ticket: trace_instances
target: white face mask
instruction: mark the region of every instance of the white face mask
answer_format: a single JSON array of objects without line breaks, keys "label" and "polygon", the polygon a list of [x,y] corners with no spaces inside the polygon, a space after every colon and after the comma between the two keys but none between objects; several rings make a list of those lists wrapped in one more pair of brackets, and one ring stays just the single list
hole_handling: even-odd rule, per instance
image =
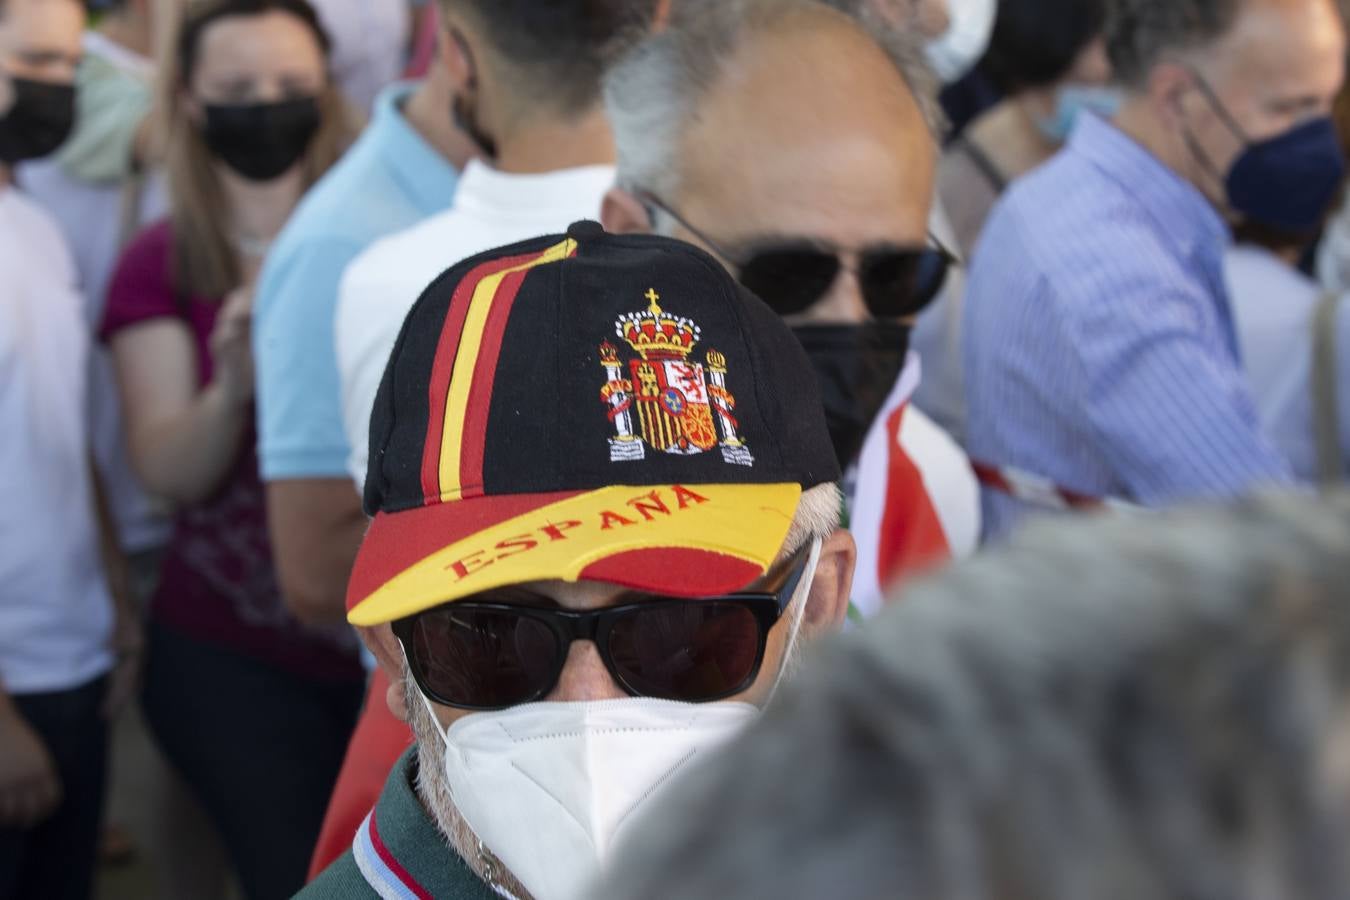
[{"label": "white face mask", "polygon": [[994,25],[997,8],[996,0],[947,0],[951,25],[942,37],[930,43],[927,48],[929,60],[944,84],[954,83],[966,74],[983,56],[988,46]]},{"label": "white face mask", "polygon": [[[726,701],[690,704],[644,697],[590,702],[538,702],[495,712],[475,713],[456,721],[444,733],[446,779],[456,808],[474,834],[537,900],[579,900],[598,878],[617,840],[659,800],[661,789],[705,755],[734,738],[757,717],[761,709],[748,703]],[[787,653],[795,644],[820,552],[820,542],[816,540],[792,605]],[[435,723],[434,709],[419,692]]]},{"label": "white face mask", "polygon": [[645,698],[576,703],[541,702],[463,718],[446,730],[445,775],[457,810],[474,833],[536,900],[578,900],[598,878],[616,840],[660,797],[660,789],[701,757],[735,737],[760,713],[756,706],[735,702],[688,704]]}]

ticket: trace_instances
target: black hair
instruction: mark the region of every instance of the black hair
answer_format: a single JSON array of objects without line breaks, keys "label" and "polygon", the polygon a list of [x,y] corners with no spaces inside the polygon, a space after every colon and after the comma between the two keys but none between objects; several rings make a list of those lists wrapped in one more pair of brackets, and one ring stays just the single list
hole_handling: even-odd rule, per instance
[{"label": "black hair", "polygon": [[1102,36],[1106,25],[1107,7],[1106,0],[1000,0],[990,45],[979,67],[1005,96],[1022,90],[1053,85],[1066,75],[1080,54],[1094,39]]},{"label": "black hair", "polygon": [[201,39],[210,26],[225,18],[259,15],[275,11],[287,13],[302,21],[313,33],[326,59],[331,55],[331,41],[313,5],[307,0],[205,0],[189,7],[179,28],[175,50],[179,76],[183,84],[190,84],[200,52]]},{"label": "black hair", "polygon": [[447,11],[464,11],[481,24],[496,56],[519,73],[516,83],[536,101],[571,114],[584,111],[599,102],[603,73],[621,52],[651,31],[661,0],[441,0]]}]

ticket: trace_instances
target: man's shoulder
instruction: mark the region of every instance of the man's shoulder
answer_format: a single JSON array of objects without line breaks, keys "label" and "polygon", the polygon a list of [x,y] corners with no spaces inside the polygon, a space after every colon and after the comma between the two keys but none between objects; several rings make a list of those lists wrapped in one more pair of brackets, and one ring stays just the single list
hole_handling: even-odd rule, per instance
[{"label": "man's shoulder", "polygon": [[390,279],[405,280],[417,273],[435,268],[436,274],[460,260],[459,249],[471,240],[472,232],[464,215],[452,207],[423,219],[400,230],[382,236],[370,244],[352,263],[349,276],[354,281]]},{"label": "man's shoulder", "polygon": [[[363,137],[304,197],[285,226],[268,257],[263,274],[260,304],[265,309],[271,289],[293,276],[310,278],[318,271],[327,271],[334,286],[350,263],[381,237],[417,221],[420,212],[410,199],[403,198],[377,148]],[[315,291],[319,298],[326,296],[323,291]],[[328,296],[329,304],[336,298]]]},{"label": "man's shoulder", "polygon": [[1148,223],[1143,210],[1132,196],[1099,169],[1075,154],[1062,152],[1018,180],[1009,188],[991,213],[990,222],[995,228],[1013,228],[1026,232],[1042,243],[1094,240],[1100,235],[1122,228],[1146,227]]},{"label": "man's shoulder", "polygon": [[378,898],[379,894],[373,889],[358,868],[353,854],[350,850],[321,873],[317,878],[295,895],[295,900],[361,900],[361,898]]},{"label": "man's shoulder", "polygon": [[[3,242],[11,251],[0,258],[0,264],[7,268],[13,267],[31,277],[35,276],[73,288],[78,280],[73,254],[57,219],[34,199],[24,195],[22,191],[10,188],[0,193],[0,231],[3,235]],[[41,261],[45,265],[35,266],[34,261]]]},{"label": "man's shoulder", "polygon": [[34,198],[19,190],[11,188],[3,192],[4,226],[15,232],[16,237],[35,238],[44,242],[58,245],[65,249],[66,244],[57,219]]},{"label": "man's shoulder", "polygon": [[372,147],[359,140],[305,195],[292,214],[279,239],[281,247],[296,247],[313,240],[346,240],[367,243],[378,236],[377,226],[371,223],[367,214],[372,208],[388,205],[395,193],[386,163]]},{"label": "man's shoulder", "polygon": [[363,329],[371,321],[387,320],[401,324],[405,313],[412,307],[425,288],[448,268],[469,254],[460,251],[472,238],[461,217],[452,210],[446,210],[403,230],[377,239],[353,259],[343,276],[339,293],[337,317],[340,329],[356,323]]},{"label": "man's shoulder", "polygon": [[[283,232],[280,244],[294,247],[310,240],[346,240],[365,246],[379,238],[415,223],[423,216],[427,202],[437,198],[411,195],[409,181],[397,177],[400,161],[377,132],[378,124],[372,123],[347,152],[307,193],[295,210]],[[443,201],[448,204],[453,196],[445,196]],[[449,163],[445,162],[448,171],[453,174]]]},{"label": "man's shoulder", "polygon": [[988,307],[990,314],[1020,315],[1025,308],[1041,318],[1052,308],[1058,317],[1110,311],[1122,294],[1185,287],[1199,277],[1182,260],[1180,248],[1171,243],[1144,206],[1120,186],[1074,156],[1062,154],[1012,187],[990,216],[972,265],[968,302]]}]

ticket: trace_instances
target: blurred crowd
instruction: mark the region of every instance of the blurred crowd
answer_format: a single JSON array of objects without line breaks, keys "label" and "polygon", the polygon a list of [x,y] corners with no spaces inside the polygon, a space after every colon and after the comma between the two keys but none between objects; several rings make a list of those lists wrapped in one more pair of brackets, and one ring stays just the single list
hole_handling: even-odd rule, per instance
[{"label": "blurred crowd", "polygon": [[[158,898],[848,898],[1111,900],[1350,899],[1350,541],[1350,114],[1346,6],[1328,0],[0,0],[0,900],[90,898],[111,847],[150,858]],[[134,714],[152,735],[155,836],[131,835],[107,812],[112,734]]]}]

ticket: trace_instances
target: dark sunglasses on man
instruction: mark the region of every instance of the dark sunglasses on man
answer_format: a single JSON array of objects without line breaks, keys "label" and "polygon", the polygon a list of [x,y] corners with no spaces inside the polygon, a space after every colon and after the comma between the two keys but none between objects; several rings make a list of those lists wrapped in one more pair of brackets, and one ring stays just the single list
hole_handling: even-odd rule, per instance
[{"label": "dark sunglasses on man", "polygon": [[696,703],[717,701],[747,690],[756,680],[764,658],[769,634],[798,590],[814,545],[807,545],[766,576],[764,589],[696,599],[637,594],[621,605],[586,611],[558,609],[550,599],[520,587],[503,587],[439,606],[393,623],[393,631],[402,644],[413,678],[426,696],[441,704],[474,711],[496,710],[541,700],[556,687],[573,641],[593,641],[610,675],[629,695]]},{"label": "dark sunglasses on man", "polygon": [[853,269],[869,312],[876,318],[906,318],[920,313],[941,290],[955,256],[930,234],[929,245],[920,247],[881,243],[859,249],[856,266],[845,262],[843,249],[826,242],[808,238],[776,238],[752,241],[742,253],[722,246],[653,194],[641,191],[637,196],[654,221],[658,209],[676,221],[733,267],[738,281],[783,317],[801,314],[823,298],[845,268]]}]

